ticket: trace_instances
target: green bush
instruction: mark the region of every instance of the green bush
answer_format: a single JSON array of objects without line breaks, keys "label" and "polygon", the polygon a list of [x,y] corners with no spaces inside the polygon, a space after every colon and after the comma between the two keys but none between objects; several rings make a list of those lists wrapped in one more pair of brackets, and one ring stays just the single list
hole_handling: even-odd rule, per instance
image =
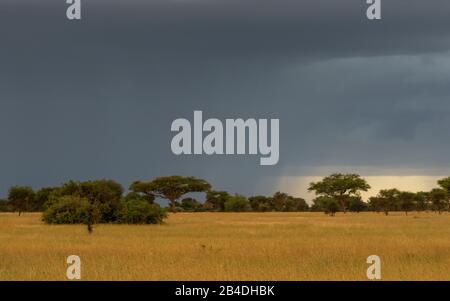
[{"label": "green bush", "polygon": [[339,203],[335,198],[326,196],[319,196],[313,200],[313,205],[311,208],[312,211],[322,211],[326,214],[328,214],[332,216],[334,216],[336,212],[338,212],[340,208]]},{"label": "green bush", "polygon": [[244,196],[236,194],[235,196],[230,196],[224,205],[224,208],[226,212],[241,212],[250,211],[251,209],[250,203],[249,203],[248,199]]},{"label": "green bush", "polygon": [[329,198],[325,204],[325,213],[330,215],[332,216],[336,215],[334,214],[339,211],[339,205],[338,201],[332,198]]},{"label": "green bush", "polygon": [[90,205],[87,199],[74,196],[62,196],[61,198],[51,200],[53,201],[49,206],[43,213],[43,221],[50,224],[87,224],[89,220],[89,213]]},{"label": "green bush", "polygon": [[63,196],[70,196],[84,198],[97,210],[99,215],[97,221],[100,223],[114,223],[119,221],[120,215],[122,208],[123,202],[122,198],[123,190],[122,186],[114,181],[110,180],[98,180],[94,181],[87,181],[83,182],[73,181],[69,181],[65,183],[60,187],[52,189],[45,197],[45,201],[42,207],[45,211],[59,201]]},{"label": "green bush", "polygon": [[132,199],[125,202],[125,204],[120,221],[123,223],[132,224],[161,224],[167,216],[166,210],[162,208],[157,204],[151,204],[145,200],[139,199]]}]

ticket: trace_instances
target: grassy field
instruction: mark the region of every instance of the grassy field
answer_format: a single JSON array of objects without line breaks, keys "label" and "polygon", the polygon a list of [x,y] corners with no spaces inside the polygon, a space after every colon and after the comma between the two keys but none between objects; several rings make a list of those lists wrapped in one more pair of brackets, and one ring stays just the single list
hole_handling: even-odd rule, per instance
[{"label": "grassy field", "polygon": [[397,213],[387,216],[375,213],[341,214],[332,217],[317,213],[179,213],[170,216],[165,225],[98,225],[90,236],[84,226],[51,226],[41,223],[39,214],[27,214],[20,216],[9,214],[0,214],[0,280],[64,280],[67,266],[66,257],[73,254],[82,257],[82,280],[366,280],[367,258],[371,254],[380,255],[382,262],[382,279],[439,280],[450,279],[450,214],[411,213],[407,216]]}]

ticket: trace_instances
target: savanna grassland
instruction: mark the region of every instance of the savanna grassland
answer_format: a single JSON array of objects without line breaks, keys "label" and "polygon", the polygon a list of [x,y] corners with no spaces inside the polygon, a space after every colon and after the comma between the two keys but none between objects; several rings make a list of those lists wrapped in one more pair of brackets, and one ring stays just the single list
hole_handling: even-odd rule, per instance
[{"label": "savanna grassland", "polygon": [[380,255],[382,262],[382,279],[387,280],[441,280],[450,279],[450,214],[420,213],[411,212],[407,217],[398,211],[387,216],[375,213],[338,213],[334,218],[320,213],[183,213],[171,214],[164,225],[96,225],[92,234],[88,234],[85,225],[47,225],[41,222],[40,214],[28,213],[21,215],[6,213],[0,214],[0,280],[65,280],[67,267],[66,258],[70,255],[81,256],[82,280],[366,280],[367,258],[371,254]]}]

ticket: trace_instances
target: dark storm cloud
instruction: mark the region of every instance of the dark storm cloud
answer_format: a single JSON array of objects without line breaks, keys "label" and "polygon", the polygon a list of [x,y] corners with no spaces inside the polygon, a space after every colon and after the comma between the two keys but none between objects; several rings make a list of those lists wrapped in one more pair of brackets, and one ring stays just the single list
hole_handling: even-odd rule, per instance
[{"label": "dark storm cloud", "polygon": [[[12,184],[53,185],[70,178],[81,179],[111,177],[124,183],[165,174],[189,174],[205,177],[219,188],[246,193],[268,193],[273,187],[260,187],[261,178],[289,173],[302,174],[301,166],[408,166],[417,167],[450,166],[449,152],[450,106],[450,1],[383,0],[383,21],[370,22],[364,18],[365,1],[357,0],[340,1],[328,0],[289,1],[285,0],[241,0],[113,1],[99,0],[83,1],[83,21],[68,22],[65,18],[65,1],[49,0],[7,0],[0,3],[0,180],[2,193]],[[280,118],[281,154],[279,166],[259,167],[257,157],[175,157],[170,152],[170,123],[177,117],[192,118],[193,109],[202,109],[207,117]]]},{"label": "dark storm cloud", "polygon": [[64,21],[64,1],[44,0],[38,3],[28,0],[2,2],[2,31],[8,40],[22,46],[38,48],[37,42],[49,44],[62,43],[80,47],[97,46],[100,51],[112,47],[130,51],[141,51],[150,54],[157,52],[168,55],[197,56],[203,59],[210,57],[241,57],[268,56],[276,60],[286,57],[325,57],[417,53],[440,51],[449,47],[449,23],[450,3],[445,0],[436,0],[424,2],[420,0],[397,0],[383,1],[383,22],[371,22],[366,19],[364,12],[367,6],[363,0],[277,0],[218,0],[141,1],[103,0],[84,1],[83,5],[84,21],[77,25]]}]

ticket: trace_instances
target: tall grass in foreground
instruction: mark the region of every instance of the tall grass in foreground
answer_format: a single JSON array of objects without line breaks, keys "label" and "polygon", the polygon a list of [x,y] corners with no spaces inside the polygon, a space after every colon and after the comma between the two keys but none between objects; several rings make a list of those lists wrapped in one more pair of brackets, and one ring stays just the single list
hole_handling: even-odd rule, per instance
[{"label": "tall grass in foreground", "polygon": [[67,266],[66,259],[68,255],[80,255],[82,263],[82,280],[89,280],[366,280],[367,258],[370,254],[380,255],[382,262],[382,279],[387,280],[445,280],[450,279],[450,214],[414,213],[406,216],[402,213],[394,213],[388,216],[375,213],[357,213],[338,214],[333,218],[320,213],[179,213],[170,215],[165,225],[98,225],[90,236],[83,225],[45,225],[40,220],[40,214],[0,214],[0,280],[64,280]]}]

